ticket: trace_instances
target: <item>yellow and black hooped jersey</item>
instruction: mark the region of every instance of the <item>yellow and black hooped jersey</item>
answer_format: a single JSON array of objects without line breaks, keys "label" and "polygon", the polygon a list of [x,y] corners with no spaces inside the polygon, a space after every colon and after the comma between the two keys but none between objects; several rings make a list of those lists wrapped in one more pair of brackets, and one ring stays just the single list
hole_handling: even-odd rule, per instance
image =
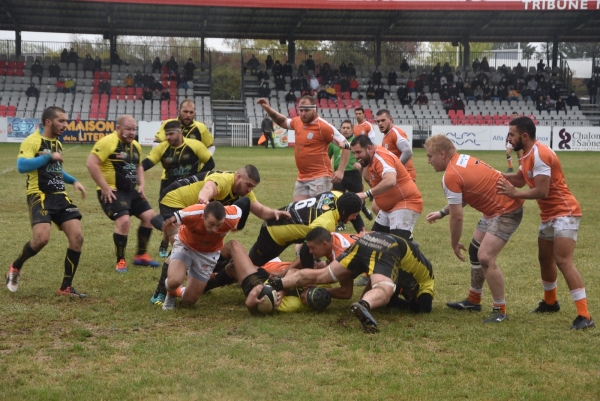
[{"label": "yellow and black hooped jersey", "polygon": [[197,140],[203,143],[207,148],[214,145],[214,139],[206,125],[200,122],[193,120],[191,124],[186,126],[178,118],[165,120],[163,124],[155,136],[155,141],[160,143],[166,141],[166,136],[164,128],[167,123],[172,121],[176,121],[180,122],[183,136],[184,138],[193,139]]},{"label": "yellow and black hooped jersey", "polygon": [[212,156],[205,145],[202,142],[190,140],[184,137],[181,145],[177,147],[170,146],[168,142],[162,142],[151,150],[147,157],[154,165],[160,162],[164,169],[161,179],[169,184],[179,179],[187,177],[196,173],[201,170],[202,166],[209,161]]},{"label": "yellow and black hooped jersey", "polygon": [[314,197],[291,203],[279,210],[287,210],[291,214],[291,219],[279,218],[279,220],[272,219],[265,222],[268,231],[274,241],[278,244],[283,246],[295,242],[302,241],[311,230],[316,227],[322,227],[331,232],[335,230],[340,217],[336,204],[338,199],[343,193],[336,191],[321,193]]},{"label": "yellow and black hooped jersey", "polygon": [[[113,190],[132,191],[136,190],[138,180],[137,169],[141,162],[141,156],[142,152],[141,147],[138,142],[134,140],[131,144],[126,144],[120,140],[116,131],[99,140],[93,147],[91,153],[97,156],[101,163],[100,167],[103,175],[108,184]],[[98,185],[96,189],[101,189]]]},{"label": "yellow and black hooped jersey", "polygon": [[414,289],[418,285],[418,293],[427,292],[433,294],[433,282],[434,276],[431,263],[412,242],[391,234],[376,232],[366,234],[360,238],[336,259],[340,264],[351,271],[355,277],[363,273],[371,274],[381,274],[390,278],[399,288]]},{"label": "yellow and black hooped jersey", "polygon": [[[205,174],[202,180],[178,188],[165,194],[160,203],[165,206],[178,209],[187,207],[197,203],[199,194],[207,181],[213,181],[217,187],[218,193],[211,199],[221,203],[225,206],[231,205],[242,196],[233,192],[235,172],[224,172],[215,170],[202,174]],[[252,190],[246,195],[251,203],[258,201]]]},{"label": "yellow and black hooped jersey", "polygon": [[[47,164],[27,173],[27,187],[26,194],[53,193],[65,193],[65,185],[62,167],[62,162],[50,160]],[[20,144],[19,158],[30,159],[47,154],[51,154],[55,152],[62,153],[62,144],[56,139],[45,138],[38,129],[28,137]]]}]

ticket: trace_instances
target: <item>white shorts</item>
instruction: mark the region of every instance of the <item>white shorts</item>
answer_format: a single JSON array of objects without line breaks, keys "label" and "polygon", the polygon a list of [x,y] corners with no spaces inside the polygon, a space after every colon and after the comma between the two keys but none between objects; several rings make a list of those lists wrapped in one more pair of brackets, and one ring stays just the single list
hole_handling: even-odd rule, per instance
[{"label": "white shorts", "polygon": [[539,224],[538,237],[545,240],[552,241],[557,237],[569,238],[577,242],[577,237],[578,229],[581,218],[582,217],[564,216],[562,217],[558,217],[547,222]]},{"label": "white shorts", "polygon": [[517,230],[522,220],[523,214],[523,206],[520,206],[519,208],[509,213],[504,214],[491,218],[481,217],[476,227],[477,230],[483,233],[488,233],[508,242],[513,233]]},{"label": "white shorts", "polygon": [[376,218],[376,223],[389,228],[390,230],[394,229],[398,229],[408,231],[412,233],[417,220],[421,214],[414,211],[407,209],[400,209],[387,212],[380,210]]},{"label": "white shorts", "polygon": [[294,192],[294,197],[299,196],[314,197],[319,194],[326,192],[331,191],[332,187],[331,177],[320,177],[312,180],[302,181],[297,180],[295,185]]},{"label": "white shorts", "polygon": [[180,241],[178,235],[176,235],[174,241],[172,252],[170,258],[172,260],[176,259],[182,261],[188,269],[188,275],[193,278],[206,283],[210,278],[212,274],[220,255],[220,252],[198,252],[191,249]]}]

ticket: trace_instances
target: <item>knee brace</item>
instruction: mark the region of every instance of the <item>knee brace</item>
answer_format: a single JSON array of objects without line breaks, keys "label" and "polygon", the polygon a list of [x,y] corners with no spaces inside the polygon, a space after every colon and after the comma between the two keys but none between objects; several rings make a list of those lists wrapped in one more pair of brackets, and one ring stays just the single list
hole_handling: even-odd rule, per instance
[{"label": "knee brace", "polygon": [[474,239],[472,239],[470,244],[469,247],[469,254],[470,262],[472,266],[480,266],[480,265],[478,257],[478,252],[480,245],[480,243]]}]

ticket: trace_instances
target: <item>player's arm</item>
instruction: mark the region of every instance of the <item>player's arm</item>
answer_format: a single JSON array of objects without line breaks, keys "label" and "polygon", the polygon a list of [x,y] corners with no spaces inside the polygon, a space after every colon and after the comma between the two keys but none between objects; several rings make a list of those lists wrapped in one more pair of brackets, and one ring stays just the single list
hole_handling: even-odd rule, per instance
[{"label": "player's arm", "polygon": [[214,138],[208,129],[205,124],[198,124],[200,125],[199,130],[201,134],[202,138],[202,142],[206,147],[209,152],[210,152],[211,156],[214,155],[216,148],[214,144]]},{"label": "player's arm", "polygon": [[534,186],[528,190],[518,191],[516,189],[511,183],[506,180],[502,180],[498,182],[497,187],[498,193],[516,199],[545,199],[548,195],[551,181],[551,177],[546,175],[538,175],[534,177]]},{"label": "player's arm", "polygon": [[460,242],[461,234],[462,236],[463,222],[464,218],[462,204],[449,204],[450,220],[449,224],[450,230],[450,236],[451,246],[455,254],[461,261],[465,262],[465,257],[462,255],[461,250],[467,251],[464,245]]},{"label": "player's arm", "polygon": [[288,118],[272,109],[267,99],[261,98],[256,101],[265,111],[270,117],[274,123],[281,127],[291,128],[288,123]]},{"label": "player's arm", "polygon": [[[212,153],[208,147],[202,142],[197,142],[198,146],[194,148],[194,152],[199,161],[203,164],[202,168],[197,173],[202,173],[210,171],[215,168],[215,164],[214,160],[212,156],[214,152],[214,147],[212,144],[213,149]],[[206,132],[210,135],[210,134],[206,128]],[[204,135],[203,138],[204,141]]]},{"label": "player's arm", "polygon": [[276,210],[263,205],[259,201],[255,201],[250,204],[250,212],[256,216],[263,220],[269,220],[273,219],[277,220],[281,217],[288,218],[292,218],[289,212],[282,210]]},{"label": "player's arm", "polygon": [[[430,212],[426,217],[427,222],[431,224],[436,222],[436,220],[441,219],[450,214],[450,205],[446,205],[446,206],[439,210],[440,211]],[[464,203],[462,205],[463,209],[468,204]]]},{"label": "player's arm", "polygon": [[[59,152],[55,152],[51,154],[50,153],[37,156],[29,158],[23,157],[19,157],[17,160],[17,169],[19,173],[28,173],[34,171],[50,162],[54,160],[58,160],[62,161],[62,156]],[[59,160],[58,156],[61,156]],[[54,156],[56,153],[56,157]]]},{"label": "player's arm", "polygon": [[369,131],[367,134],[372,143],[375,144],[376,142],[376,137],[375,132],[373,128],[372,124],[369,123],[370,130]]},{"label": "player's arm", "polygon": [[354,282],[351,276],[340,281],[340,287],[328,288],[328,290],[332,298],[341,299],[349,299],[352,297],[353,293]]},{"label": "player's arm", "polygon": [[351,272],[336,261],[333,261],[327,268],[319,269],[303,269],[293,274],[289,274],[282,278],[277,278],[269,279],[269,283],[275,290],[280,291],[295,287],[303,287],[312,284],[331,284],[351,277]]},{"label": "player's arm", "polygon": [[393,187],[396,183],[396,178],[397,176],[395,171],[389,171],[383,175],[383,179],[379,184],[367,191],[358,193],[359,198],[364,199],[380,195],[386,192]]},{"label": "player's arm", "polygon": [[400,135],[397,135],[397,141],[396,145],[401,152],[400,161],[403,165],[407,165],[406,164],[410,159],[413,155],[413,152],[411,147],[408,141]]},{"label": "player's arm", "polygon": [[519,169],[516,174],[510,174],[502,173],[503,178],[506,180],[515,187],[520,188],[521,188],[526,185],[526,182],[524,178],[522,170]]},{"label": "player's arm", "polygon": [[63,178],[66,184],[72,184],[74,187],[75,192],[81,192],[82,199],[85,199],[87,194],[85,189],[81,183],[74,177],[70,175],[66,172],[63,169]]},{"label": "player's arm", "polygon": [[90,175],[95,182],[100,188],[101,192],[101,199],[103,202],[112,203],[113,200],[116,200],[116,197],[112,189],[107,182],[101,170],[101,161],[97,155],[92,152],[88,157],[86,164],[86,166]]},{"label": "player's arm", "polygon": [[199,193],[198,198],[198,204],[207,204],[216,196],[218,192],[218,188],[215,182],[212,181],[208,179]]}]

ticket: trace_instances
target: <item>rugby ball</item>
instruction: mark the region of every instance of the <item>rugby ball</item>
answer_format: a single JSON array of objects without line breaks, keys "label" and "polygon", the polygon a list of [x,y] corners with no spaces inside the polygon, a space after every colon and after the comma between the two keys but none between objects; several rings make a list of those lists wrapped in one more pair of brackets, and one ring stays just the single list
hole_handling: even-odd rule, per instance
[{"label": "rugby ball", "polygon": [[257,297],[260,301],[257,306],[257,310],[261,313],[265,314],[273,312],[275,308],[275,304],[277,297],[277,291],[272,287],[268,285],[263,285],[263,288]]}]

